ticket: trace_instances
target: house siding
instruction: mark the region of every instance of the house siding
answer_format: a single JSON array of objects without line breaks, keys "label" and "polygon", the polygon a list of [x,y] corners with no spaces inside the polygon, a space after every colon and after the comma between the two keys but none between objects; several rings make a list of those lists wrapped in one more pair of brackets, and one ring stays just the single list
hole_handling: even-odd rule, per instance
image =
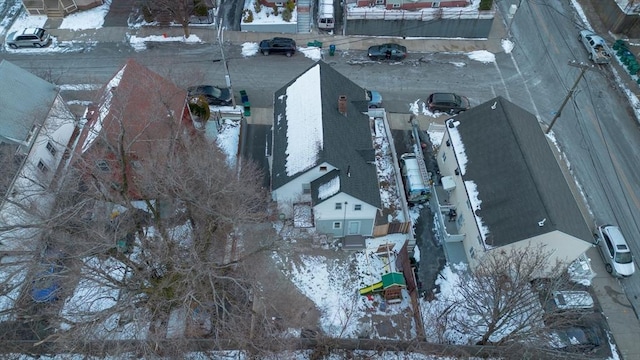
[{"label": "house siding", "polygon": [[[75,128],[75,118],[66,106],[63,99],[58,95],[54,101],[52,108],[36,137],[27,157],[23,168],[14,185],[14,189],[26,196],[32,191],[38,192],[48,188],[52,182],[61,162]],[[41,161],[48,170],[44,172],[38,169],[38,165]],[[47,149],[47,144],[51,144],[55,150],[55,156]]]},{"label": "house siding", "polygon": [[[377,209],[373,206],[343,193],[339,193],[334,196],[322,202],[314,207],[314,215],[317,232],[331,234],[335,237],[341,237],[345,235],[352,235],[356,234],[370,237],[373,233],[375,218]],[[349,233],[349,222],[360,222],[358,231],[355,233]],[[335,229],[332,227],[334,222],[341,222],[341,229]],[[336,211],[335,207],[336,202],[342,204],[342,208]],[[354,205],[361,205],[361,210],[354,210]]]},{"label": "house siding", "polygon": [[[272,191],[272,200],[278,202],[279,212],[284,214],[288,217],[292,216],[293,207],[292,206],[294,202],[310,201],[310,195],[303,194],[303,184],[309,184],[313,181],[331,171],[335,169],[335,167],[326,163],[322,163],[308,170],[286,184]],[[322,171],[319,169],[322,167],[326,167],[328,169]]]},{"label": "house siding", "polygon": [[506,253],[510,253],[512,249],[523,251],[530,248],[535,250],[542,246],[542,251],[550,252],[546,266],[546,272],[550,273],[556,264],[561,263],[566,265],[587,251],[592,245],[585,241],[571,236],[559,231],[555,231],[511,244],[500,247],[501,249],[505,249]]}]

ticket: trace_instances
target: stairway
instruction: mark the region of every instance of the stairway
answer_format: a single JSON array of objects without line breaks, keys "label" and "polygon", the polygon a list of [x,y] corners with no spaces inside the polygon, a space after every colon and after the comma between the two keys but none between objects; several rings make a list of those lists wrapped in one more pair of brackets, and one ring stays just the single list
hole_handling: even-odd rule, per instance
[{"label": "stairway", "polygon": [[309,33],[311,30],[311,12],[312,8],[311,4],[311,0],[297,0],[297,33]]}]

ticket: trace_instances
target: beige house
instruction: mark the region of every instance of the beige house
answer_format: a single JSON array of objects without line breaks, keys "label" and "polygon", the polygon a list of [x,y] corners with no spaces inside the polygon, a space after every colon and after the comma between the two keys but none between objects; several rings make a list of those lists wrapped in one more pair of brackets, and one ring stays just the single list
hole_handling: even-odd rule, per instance
[{"label": "beige house", "polygon": [[575,260],[591,246],[592,234],[583,217],[560,167],[535,116],[500,96],[446,121],[444,137],[437,156],[441,177],[435,188],[433,203],[437,204],[435,227],[444,246],[449,262],[467,262],[473,270],[480,262],[484,254],[495,249],[505,249],[544,246],[547,251],[553,251],[548,265],[554,265],[556,261],[569,263]]},{"label": "beige house", "polygon": [[103,4],[103,0],[22,0],[24,6],[30,15],[45,15],[52,18],[60,18],[77,11],[90,9],[99,6]]}]

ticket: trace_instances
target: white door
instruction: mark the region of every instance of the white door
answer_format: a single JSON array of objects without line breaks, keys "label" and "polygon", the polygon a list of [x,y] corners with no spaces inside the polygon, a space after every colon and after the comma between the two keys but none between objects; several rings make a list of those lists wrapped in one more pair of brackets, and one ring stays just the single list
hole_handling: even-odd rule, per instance
[{"label": "white door", "polygon": [[348,228],[348,234],[351,235],[359,234],[360,232],[360,221],[349,221]]}]

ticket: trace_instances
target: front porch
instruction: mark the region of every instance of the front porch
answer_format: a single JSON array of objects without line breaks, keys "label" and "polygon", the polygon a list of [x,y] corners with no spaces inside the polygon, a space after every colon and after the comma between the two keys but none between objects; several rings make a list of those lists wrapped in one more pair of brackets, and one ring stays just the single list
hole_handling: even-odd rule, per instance
[{"label": "front porch", "polygon": [[50,18],[62,18],[69,14],[73,13],[79,10],[87,10],[99,6],[103,4],[103,0],[23,0],[23,4],[30,15],[44,15]]}]

